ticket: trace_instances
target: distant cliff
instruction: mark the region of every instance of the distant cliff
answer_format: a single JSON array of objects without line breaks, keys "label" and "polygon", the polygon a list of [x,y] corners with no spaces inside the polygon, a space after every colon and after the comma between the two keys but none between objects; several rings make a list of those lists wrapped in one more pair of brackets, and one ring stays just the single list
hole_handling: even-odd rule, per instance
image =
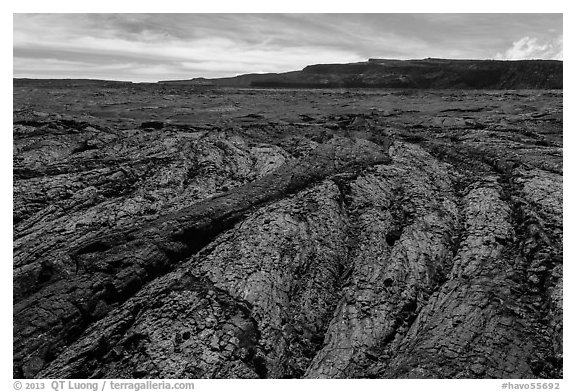
[{"label": "distant cliff", "polygon": [[199,78],[188,80],[163,81],[159,83],[174,84],[184,84],[244,87],[280,87],[303,88],[425,88],[490,89],[563,89],[563,62],[554,60],[532,60],[510,61],[488,60],[456,60],[427,58],[422,60],[402,60],[370,59],[366,62],[343,64],[321,64],[308,66],[301,70],[284,73],[249,74],[226,78],[212,79]]}]

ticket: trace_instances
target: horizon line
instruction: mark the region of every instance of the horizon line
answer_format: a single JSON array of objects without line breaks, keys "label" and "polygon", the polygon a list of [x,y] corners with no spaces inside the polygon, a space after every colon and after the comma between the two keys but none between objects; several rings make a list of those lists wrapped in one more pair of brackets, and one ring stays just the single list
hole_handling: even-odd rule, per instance
[{"label": "horizon line", "polygon": [[563,62],[563,60],[553,59],[544,59],[540,58],[528,59],[471,59],[460,59],[450,58],[432,57],[409,59],[381,58],[375,57],[371,57],[364,61],[349,63],[328,63],[310,64],[299,70],[286,71],[282,72],[255,72],[238,74],[230,76],[225,76],[213,78],[207,78],[202,76],[198,76],[187,79],[161,79],[154,81],[138,81],[118,79],[81,78],[65,77],[19,77],[13,76],[13,80],[65,80],[114,82],[123,83],[152,84],[164,82],[202,79],[207,80],[213,80],[233,78],[245,75],[257,75],[274,74],[276,75],[284,73],[301,71],[305,68],[312,65],[340,65],[369,63],[370,60],[401,61],[445,60],[454,61],[482,61],[505,62],[527,62],[532,61]]}]

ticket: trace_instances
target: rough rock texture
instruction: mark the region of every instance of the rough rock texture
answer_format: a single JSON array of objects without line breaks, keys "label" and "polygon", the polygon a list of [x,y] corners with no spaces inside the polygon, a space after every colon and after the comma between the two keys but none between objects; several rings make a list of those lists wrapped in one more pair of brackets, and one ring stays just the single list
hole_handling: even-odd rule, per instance
[{"label": "rough rock texture", "polygon": [[[14,131],[14,377],[111,378],[562,378],[562,93],[545,91],[486,92],[342,91],[195,90],[156,86],[93,85],[79,90],[67,85],[39,85],[34,90],[28,85],[15,88]],[[195,108],[182,116],[183,107]]]}]

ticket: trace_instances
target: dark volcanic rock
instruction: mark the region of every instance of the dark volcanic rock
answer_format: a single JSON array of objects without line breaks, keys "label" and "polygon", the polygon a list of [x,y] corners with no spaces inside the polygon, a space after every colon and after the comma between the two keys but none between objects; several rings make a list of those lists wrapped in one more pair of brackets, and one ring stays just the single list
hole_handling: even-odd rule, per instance
[{"label": "dark volcanic rock", "polygon": [[[506,91],[490,92],[344,91],[196,90],[158,85],[91,84],[80,92],[74,85],[39,84],[34,91],[28,82],[15,88],[14,135],[14,377],[29,378],[557,378],[562,377],[562,93],[557,91]],[[182,107],[202,108],[194,116],[182,117]]]}]

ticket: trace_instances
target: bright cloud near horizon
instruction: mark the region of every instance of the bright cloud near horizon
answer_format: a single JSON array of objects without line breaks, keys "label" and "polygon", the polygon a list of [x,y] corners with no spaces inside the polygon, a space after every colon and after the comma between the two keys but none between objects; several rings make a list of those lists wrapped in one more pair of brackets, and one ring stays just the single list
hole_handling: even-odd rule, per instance
[{"label": "bright cloud near horizon", "polygon": [[14,77],[43,78],[84,78],[141,81],[233,76],[246,73],[297,71],[310,64],[359,62],[371,58],[417,59],[429,57],[463,59],[563,59],[563,14],[14,14],[13,61]]}]

